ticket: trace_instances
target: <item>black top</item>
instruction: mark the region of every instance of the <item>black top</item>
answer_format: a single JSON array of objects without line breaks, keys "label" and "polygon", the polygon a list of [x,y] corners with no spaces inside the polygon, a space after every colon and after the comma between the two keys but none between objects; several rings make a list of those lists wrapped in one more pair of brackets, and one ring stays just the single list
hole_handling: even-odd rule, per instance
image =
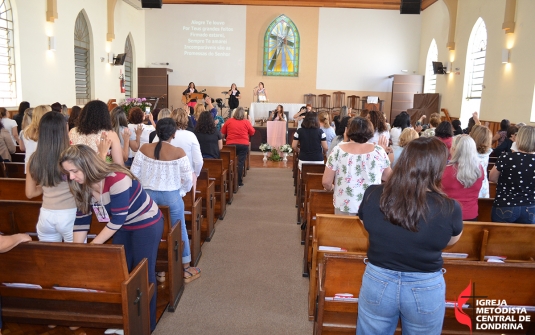
[{"label": "black top", "polygon": [[232,95],[232,91],[230,89],[229,92],[229,107],[230,109],[234,109],[238,107],[239,105],[239,99],[236,97],[240,95],[240,91],[238,90],[236,90],[236,95]]},{"label": "black top", "polygon": [[220,132],[216,130],[213,134],[200,133],[196,131],[194,133],[196,136],[200,145],[200,149],[203,157],[207,157],[219,159],[220,157],[220,152],[218,144],[218,140],[222,140],[222,136]]},{"label": "black top", "polygon": [[511,149],[513,142],[510,138],[505,138],[505,140],[491,152],[491,157],[499,157],[502,153],[507,152],[511,153]]},{"label": "black top", "polygon": [[530,154],[518,152],[509,152],[501,155],[497,160],[495,167],[500,173],[496,190],[496,197],[492,206],[501,207],[526,206],[535,204],[535,154]]},{"label": "black top", "polygon": [[[388,222],[380,209],[380,197],[383,191],[383,185],[371,185],[365,192],[358,214],[369,234],[369,246],[367,254],[370,262],[375,266],[396,271],[407,272],[435,272],[441,270],[443,263],[441,252],[446,246],[452,236],[458,236],[462,231],[463,227],[461,207],[457,201],[445,198],[435,193],[428,192],[427,203],[429,210],[427,221],[421,219],[418,225],[419,232],[413,232]],[[442,197],[443,203],[438,202]]]},{"label": "black top", "polygon": [[[190,92],[190,88],[189,87],[183,92],[183,96],[184,95],[192,93]],[[195,102],[198,100],[194,99],[191,99],[190,102]],[[193,93],[198,93],[197,89],[195,88]]]},{"label": "black top", "polygon": [[23,114],[19,113],[13,116],[13,120],[15,120],[17,124],[18,129],[16,129],[20,132],[22,130],[22,126]]},{"label": "black top", "polygon": [[304,161],[323,161],[323,152],[321,142],[326,140],[326,136],[322,129],[316,128],[299,128],[294,134],[294,139],[299,141],[300,147],[299,156],[299,160]]}]

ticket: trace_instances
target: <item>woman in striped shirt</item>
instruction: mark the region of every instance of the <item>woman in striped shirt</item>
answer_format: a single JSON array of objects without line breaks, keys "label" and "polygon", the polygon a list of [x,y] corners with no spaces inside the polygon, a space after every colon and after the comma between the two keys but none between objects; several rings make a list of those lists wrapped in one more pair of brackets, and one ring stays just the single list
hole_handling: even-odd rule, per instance
[{"label": "woman in striped shirt", "polygon": [[[158,246],[163,232],[163,217],[157,205],[142,188],[141,184],[132,174],[129,170],[117,164],[109,164],[99,157],[95,151],[86,145],[74,145],[65,150],[60,157],[60,163],[65,173],[69,175],[69,187],[74,196],[78,210],[76,216],[73,232],[75,243],[84,243],[90,227],[92,212],[92,208],[100,222],[108,222],[105,228],[90,243],[101,244],[113,236],[113,243],[124,245],[128,268],[130,272],[143,258],[147,258],[149,267],[148,274],[150,283],[156,283],[155,269]],[[150,303],[151,332],[156,327],[156,293]]]}]

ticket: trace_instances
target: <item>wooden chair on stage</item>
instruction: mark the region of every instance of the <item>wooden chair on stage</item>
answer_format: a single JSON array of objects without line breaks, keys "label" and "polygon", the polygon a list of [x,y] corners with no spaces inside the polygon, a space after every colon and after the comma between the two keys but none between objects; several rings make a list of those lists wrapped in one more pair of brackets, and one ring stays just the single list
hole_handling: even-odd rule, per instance
[{"label": "wooden chair on stage", "polygon": [[[351,95],[347,97],[347,107],[352,109],[352,113],[354,114],[359,112],[360,108],[359,106],[360,104],[360,96],[352,95]],[[353,116],[355,115],[350,115]]]},{"label": "wooden chair on stage", "polygon": [[335,115],[339,115],[341,109],[345,104],[345,92],[338,91],[332,93],[333,98],[331,112],[331,116],[334,117]]},{"label": "wooden chair on stage", "polygon": [[305,94],[304,97],[304,104],[310,104],[314,110],[317,106],[316,95],[311,93],[309,94]]},{"label": "wooden chair on stage", "polygon": [[325,111],[330,112],[331,108],[331,96],[326,94],[322,94],[318,95],[318,100],[317,102],[318,104],[316,108],[318,113],[319,112]]}]

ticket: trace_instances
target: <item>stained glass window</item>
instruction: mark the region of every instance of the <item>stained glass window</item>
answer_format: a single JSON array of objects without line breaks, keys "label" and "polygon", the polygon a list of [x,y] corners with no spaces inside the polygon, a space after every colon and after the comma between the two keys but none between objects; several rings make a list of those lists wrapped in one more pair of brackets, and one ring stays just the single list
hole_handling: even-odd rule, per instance
[{"label": "stained glass window", "polygon": [[294,77],[298,76],[299,64],[300,35],[293,21],[284,15],[279,15],[269,26],[266,31],[264,39],[263,75],[270,76],[290,76]]}]

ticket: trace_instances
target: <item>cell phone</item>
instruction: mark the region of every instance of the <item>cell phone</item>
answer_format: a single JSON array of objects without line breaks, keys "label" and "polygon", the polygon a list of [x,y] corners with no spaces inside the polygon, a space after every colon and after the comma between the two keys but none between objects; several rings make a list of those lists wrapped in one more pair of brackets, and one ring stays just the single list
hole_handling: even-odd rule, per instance
[{"label": "cell phone", "polygon": [[145,107],[145,114],[149,114],[150,112],[150,107]]}]

